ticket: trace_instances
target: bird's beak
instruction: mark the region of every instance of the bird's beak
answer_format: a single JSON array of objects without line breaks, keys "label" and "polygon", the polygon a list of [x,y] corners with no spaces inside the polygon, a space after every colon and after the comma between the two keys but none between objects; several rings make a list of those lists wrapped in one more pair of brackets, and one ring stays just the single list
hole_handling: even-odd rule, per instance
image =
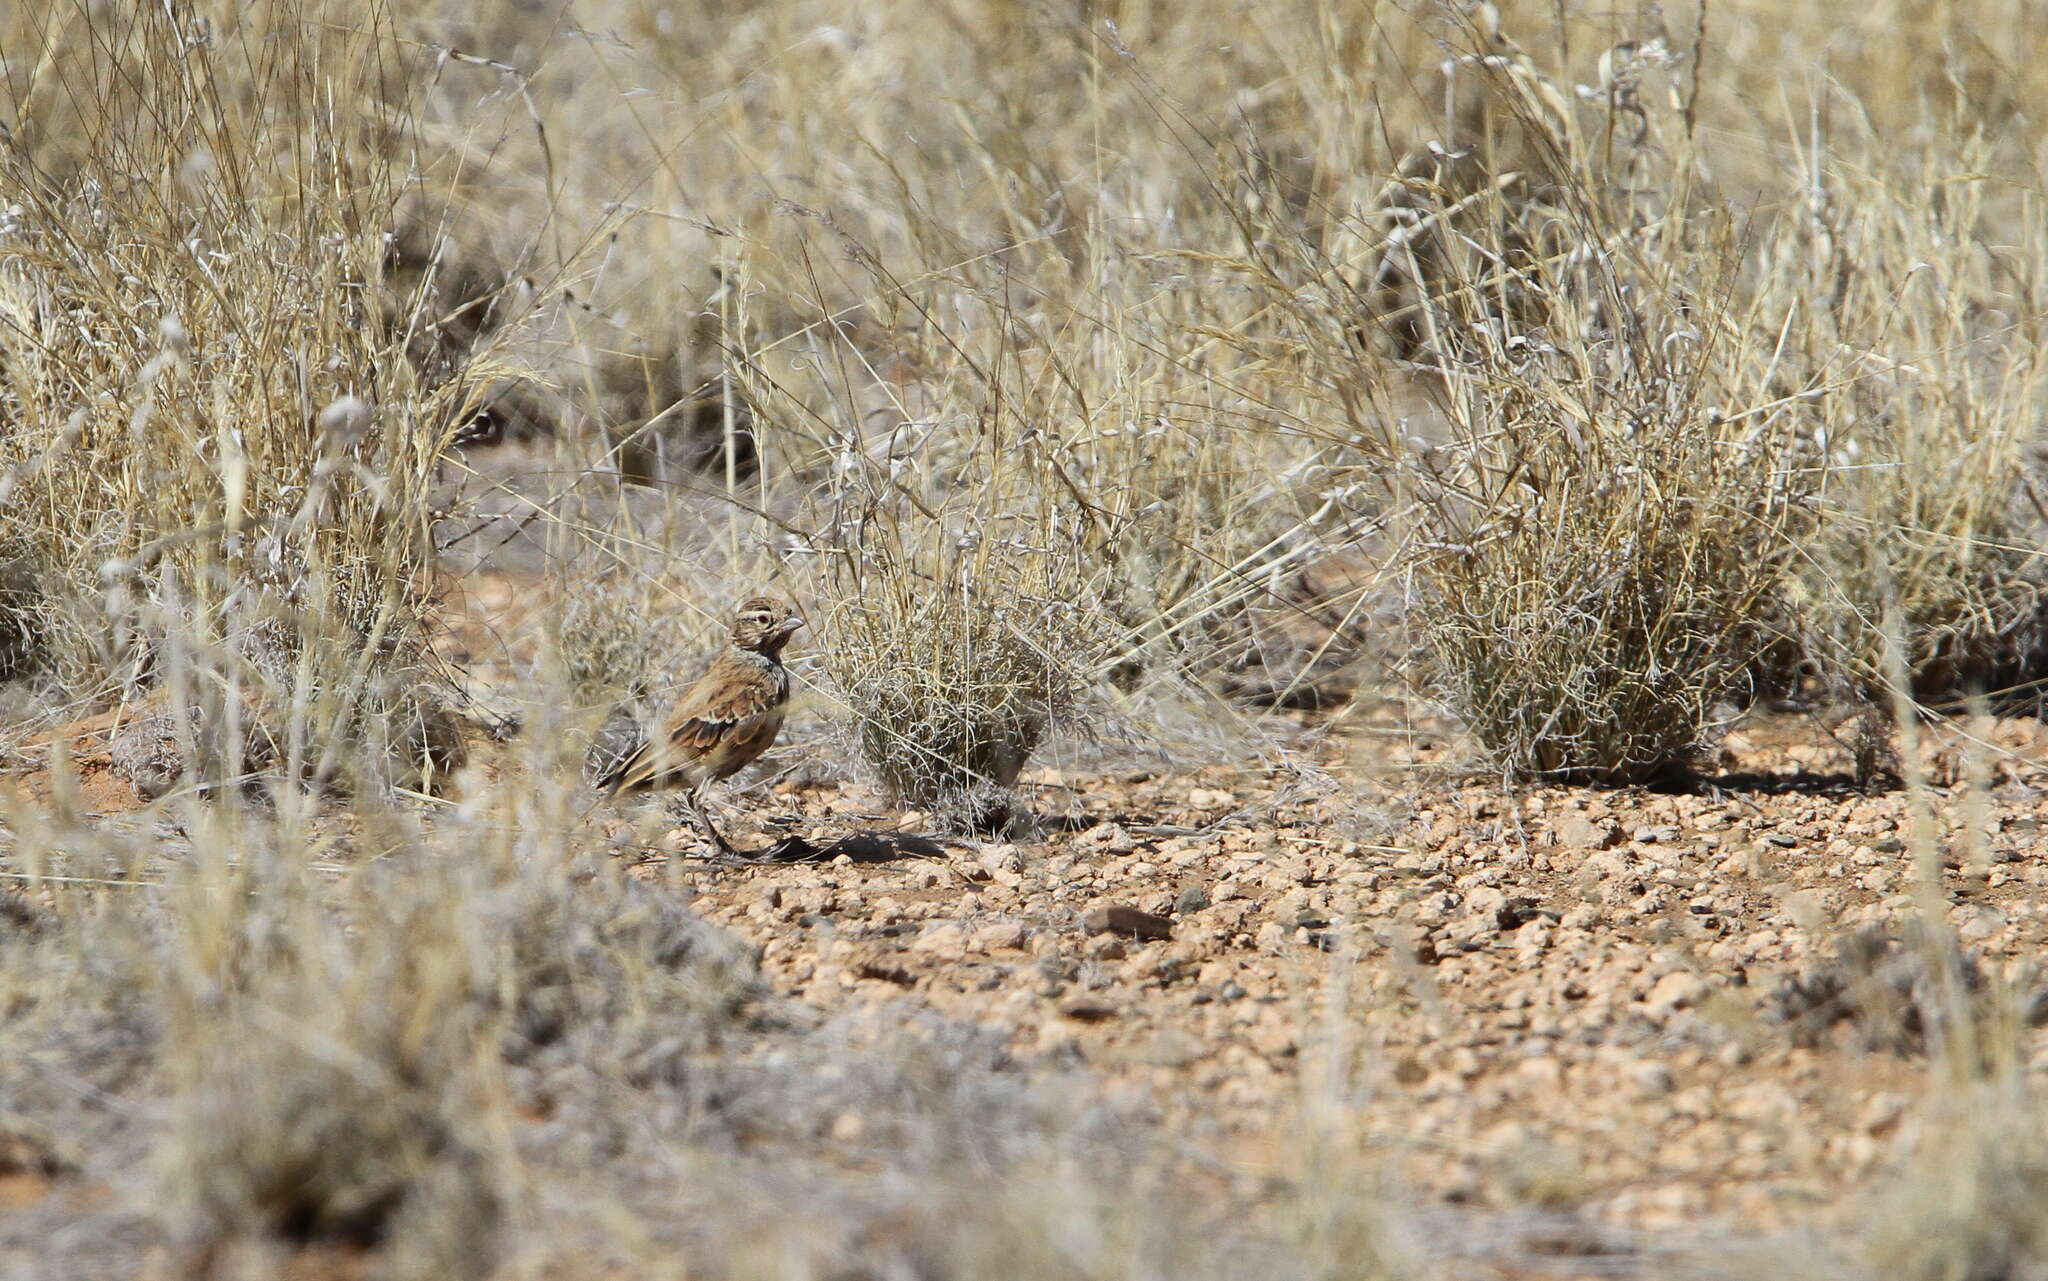
[{"label": "bird's beak", "polygon": [[780,631],[785,634],[792,633],[806,626],[806,620],[793,616],[784,620],[780,627]]}]

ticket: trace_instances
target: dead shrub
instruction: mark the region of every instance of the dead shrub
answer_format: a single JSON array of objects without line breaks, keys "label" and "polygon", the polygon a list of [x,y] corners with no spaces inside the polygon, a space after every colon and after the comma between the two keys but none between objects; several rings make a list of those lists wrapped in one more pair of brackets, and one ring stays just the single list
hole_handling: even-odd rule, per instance
[{"label": "dead shrub", "polygon": [[499,958],[494,971],[503,975],[500,1043],[507,1061],[542,1068],[610,1066],[630,1081],[676,1080],[689,1059],[731,1039],[747,1025],[746,1008],[766,995],[751,947],[697,919],[669,895],[601,868],[577,868],[565,878],[529,876],[517,882],[496,904]]},{"label": "dead shrub", "polygon": [[[569,866],[559,858],[516,863],[501,845],[449,860],[446,850],[407,844],[337,897],[304,869],[269,853],[235,867],[210,848],[178,890],[188,907],[169,949],[161,997],[166,1015],[161,1053],[175,1097],[155,1146],[163,1217],[196,1240],[330,1242],[375,1249],[396,1276],[484,1272],[496,1253],[507,1189],[501,1164],[505,1086],[544,1098],[554,1074],[598,1074],[623,1084],[687,1082],[690,1062],[745,1030],[744,1007],[762,994],[752,950],[700,922],[665,893],[624,880],[608,867]],[[266,843],[279,832],[258,826],[243,838]]]},{"label": "dead shrub", "polygon": [[1403,433],[1362,431],[1401,517],[1402,567],[1414,584],[1413,618],[1429,685],[1471,730],[1491,764],[1514,776],[1636,784],[1689,769],[1724,705],[1751,701],[1757,668],[1782,648],[1786,619],[1785,565],[1812,524],[1810,495],[1820,487],[1810,408],[1798,394],[1802,379],[1761,346],[1748,281],[1751,233],[1697,190],[1696,140],[1671,76],[1675,55],[1660,37],[1615,46],[1600,62],[1601,83],[1574,91],[1503,35],[1490,6],[1484,23],[1462,35],[1476,44],[1447,63],[1460,105],[1451,142],[1433,145],[1430,171],[1398,182],[1398,218],[1381,252],[1382,277],[1397,260],[1408,296],[1395,337],[1431,362],[1423,375],[1438,414]]},{"label": "dead shrub", "polygon": [[949,548],[936,531],[916,544],[865,548],[875,563],[844,574],[850,590],[832,610],[824,631],[832,680],[852,718],[861,754],[897,798],[932,813],[943,824],[973,831],[999,830],[1013,818],[1013,786],[1027,761],[1051,731],[1076,717],[1086,685],[1107,639],[1058,553],[1004,546],[996,538],[963,536]]},{"label": "dead shrub", "polygon": [[372,880],[344,916],[329,915],[307,873],[272,854],[236,868],[211,854],[181,886],[191,908],[183,917],[163,992],[166,1020],[161,1055],[176,1095],[169,1122],[155,1143],[163,1215],[195,1240],[257,1239],[394,1247],[402,1275],[437,1275],[451,1268],[473,1269],[490,1260],[501,1198],[487,1117],[488,1062],[481,1051],[491,1002],[479,1000],[461,877],[416,872],[404,889]]}]

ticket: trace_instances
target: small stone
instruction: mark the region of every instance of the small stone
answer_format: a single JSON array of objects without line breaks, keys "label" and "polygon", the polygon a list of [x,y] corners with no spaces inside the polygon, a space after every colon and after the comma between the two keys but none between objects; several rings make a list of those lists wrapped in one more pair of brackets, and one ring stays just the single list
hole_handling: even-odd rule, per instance
[{"label": "small stone", "polygon": [[1977,904],[1958,909],[1956,913],[1956,931],[1959,938],[1966,942],[1979,943],[2003,929],[2008,921],[2005,914],[1995,907],[1987,904]]},{"label": "small stone", "polygon": [[1698,976],[1686,971],[1674,971],[1658,979],[1644,999],[1644,1005],[1653,1012],[1666,1012],[1693,1006],[1705,994],[1706,984]]},{"label": "small stone", "polygon": [[1794,891],[1784,896],[1782,906],[1787,916],[1803,930],[1811,932],[1820,929],[1825,922],[1827,901],[1824,892],[1810,889]]},{"label": "small stone", "polygon": [[979,851],[976,857],[980,865],[992,872],[1020,872],[1024,865],[1022,853],[1015,844],[1000,844],[987,847]]},{"label": "small stone", "polygon": [[1639,1093],[1645,1096],[1659,1096],[1670,1093],[1674,1086],[1674,1076],[1666,1065],[1652,1060],[1635,1063],[1630,1070],[1630,1075]]},{"label": "small stone", "polygon": [[973,946],[978,950],[986,952],[1010,950],[1022,950],[1025,946],[1029,932],[1023,924],[1018,922],[997,922],[977,928],[972,937]]},{"label": "small stone", "polygon": [[1605,850],[1621,842],[1622,835],[1620,825],[1610,820],[1597,822],[1584,817],[1566,816],[1553,825],[1552,834],[1558,845],[1568,849]]},{"label": "small stone", "polygon": [[1107,905],[1089,912],[1083,920],[1084,929],[1090,934],[1113,933],[1137,938],[1161,940],[1171,938],[1172,924],[1168,919],[1124,905]]},{"label": "small stone", "polygon": [[929,955],[940,960],[958,960],[964,956],[967,939],[965,930],[960,925],[948,923],[936,926],[921,932],[910,945],[910,950],[915,953]]},{"label": "small stone", "polygon": [[1190,808],[1201,810],[1211,810],[1233,807],[1236,799],[1228,792],[1213,789],[1195,788],[1190,791],[1187,802]]},{"label": "small stone", "polygon": [[1207,892],[1201,886],[1191,886],[1181,891],[1176,901],[1176,913],[1185,915],[1205,909],[1212,905]]},{"label": "small stone", "polygon": [[1135,840],[1124,827],[1113,822],[1103,822],[1086,829],[1073,840],[1072,845],[1075,850],[1119,855],[1130,853],[1135,847]]},{"label": "small stone", "polygon": [[1114,961],[1124,959],[1128,954],[1122,939],[1113,936],[1092,939],[1087,946],[1087,954],[1093,959],[1099,961]]}]

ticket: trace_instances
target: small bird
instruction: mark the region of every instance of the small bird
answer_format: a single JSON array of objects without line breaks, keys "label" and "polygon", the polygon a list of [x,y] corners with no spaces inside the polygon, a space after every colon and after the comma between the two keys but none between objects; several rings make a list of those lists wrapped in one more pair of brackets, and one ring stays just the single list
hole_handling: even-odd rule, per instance
[{"label": "small bird", "polygon": [[707,784],[727,778],[753,761],[775,741],[784,720],[790,680],[779,656],[793,633],[806,621],[782,602],[766,596],[749,599],[740,606],[730,633],[730,644],[717,655],[656,733],[616,764],[598,781],[612,796],[633,788],[679,784],[687,789],[691,807],[719,850],[730,857],[735,852],[710,821],[701,799]]}]

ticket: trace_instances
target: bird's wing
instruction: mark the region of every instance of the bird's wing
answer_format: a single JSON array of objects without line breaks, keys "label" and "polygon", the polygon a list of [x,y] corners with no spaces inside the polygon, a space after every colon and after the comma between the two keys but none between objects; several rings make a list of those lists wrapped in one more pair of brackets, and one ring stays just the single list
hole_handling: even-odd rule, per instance
[{"label": "bird's wing", "polygon": [[665,775],[689,772],[690,765],[707,760],[729,745],[750,744],[773,720],[777,725],[786,690],[775,671],[765,670],[723,653],[685,695],[659,735],[648,740],[610,771],[601,784],[614,792],[651,782]]},{"label": "bird's wing", "polygon": [[752,731],[780,708],[786,692],[777,672],[738,659],[723,653],[685,696],[665,726],[668,740],[686,753],[708,753],[728,742],[749,737]]}]

